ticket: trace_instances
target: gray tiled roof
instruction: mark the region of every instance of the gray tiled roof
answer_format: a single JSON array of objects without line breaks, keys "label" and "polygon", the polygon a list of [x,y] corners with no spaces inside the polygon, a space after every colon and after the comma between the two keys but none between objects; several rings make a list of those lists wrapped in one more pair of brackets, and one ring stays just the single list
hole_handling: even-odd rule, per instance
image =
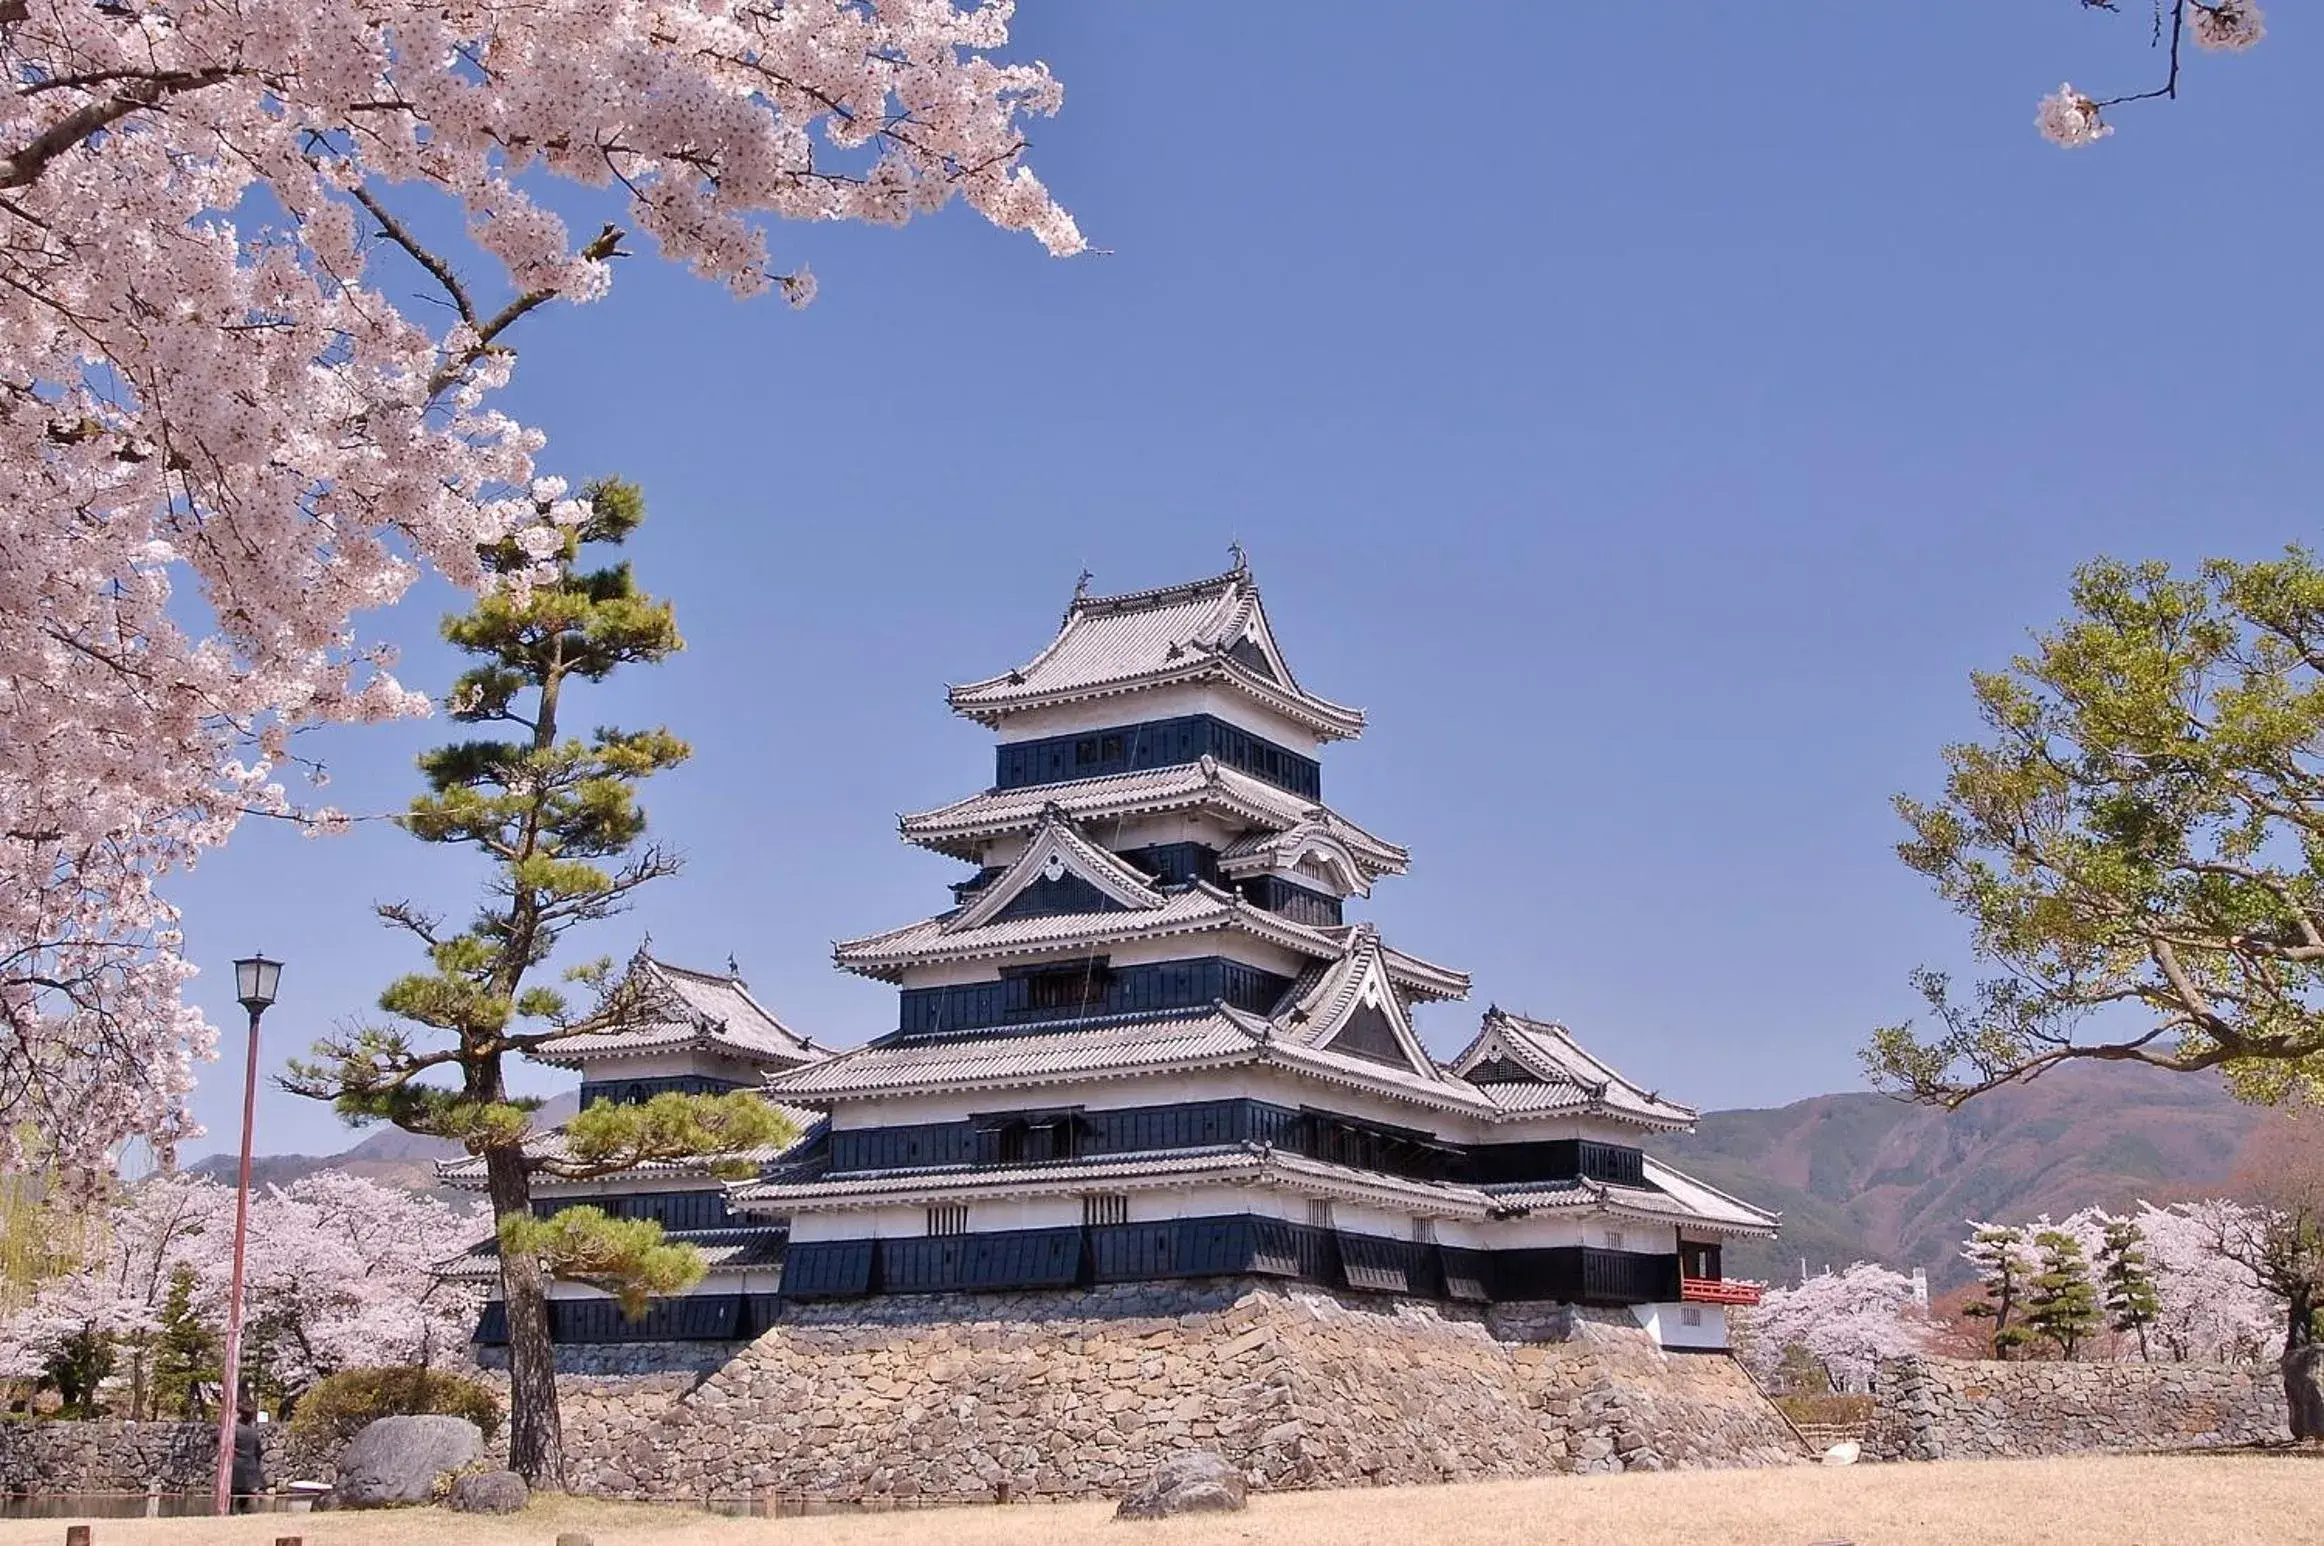
[{"label": "gray tiled roof", "polygon": [[[1363,727],[1362,712],[1318,697],[1300,688],[1272,645],[1256,586],[1240,566],[1227,574],[1189,584],[1107,597],[1076,596],[1055,638],[1030,663],[999,676],[951,688],[947,698],[956,711],[992,725],[1022,708],[1124,693],[1149,686],[1192,680],[1219,681],[1331,738],[1354,737]],[[1268,664],[1260,670],[1228,652],[1246,639]]]},{"label": "gray tiled roof", "polygon": [[1482,1189],[1503,1206],[1520,1206],[1531,1212],[1596,1212],[1656,1221],[1682,1223],[1718,1232],[1752,1235],[1773,1235],[1779,1225],[1777,1216],[1738,1202],[1666,1167],[1649,1162],[1648,1186],[1636,1187],[1584,1179],[1488,1186]]},{"label": "gray tiled roof", "polygon": [[1201,809],[1270,831],[1285,831],[1311,821],[1329,830],[1374,877],[1405,872],[1410,854],[1324,807],[1205,757],[1193,763],[1060,783],[987,791],[936,809],[902,816],[898,823],[905,839],[953,856],[977,861],[985,844],[997,837],[1030,831],[1052,803],[1103,841],[1106,818]]},{"label": "gray tiled roof", "polygon": [[1641,1088],[1580,1047],[1564,1027],[1490,1007],[1483,1018],[1478,1035],[1447,1065],[1463,1076],[1473,1075],[1496,1054],[1532,1078],[1480,1080],[1477,1086],[1508,1112],[1588,1111],[1659,1127],[1687,1127],[1696,1119],[1695,1110]]},{"label": "gray tiled roof", "polygon": [[867,1206],[980,1194],[1000,1186],[1019,1196],[1102,1186],[1123,1191],[1217,1182],[1274,1185],[1327,1194],[1353,1192],[1387,1198],[1420,1211],[1455,1217],[1484,1217],[1495,1203],[1477,1188],[1414,1180],[1327,1162],[1261,1144],[1239,1143],[1120,1156],[1007,1167],[952,1167],[869,1173],[803,1180],[737,1184],[729,1196],[755,1213]]},{"label": "gray tiled roof", "polygon": [[1342,948],[1332,932],[1293,922],[1234,895],[1200,883],[1168,895],[1159,908],[1017,917],[968,927],[956,927],[951,912],[894,930],[835,945],[837,963],[869,976],[894,979],[911,966],[932,962],[1050,953],[1060,946],[1094,946],[1128,940],[1225,930],[1249,934],[1320,959],[1337,958]]},{"label": "gray tiled roof", "polygon": [[805,1038],[797,1035],[753,999],[739,977],[699,972],[653,959],[639,951],[621,983],[613,989],[600,1013],[620,1021],[617,1028],[562,1037],[531,1054],[536,1060],[558,1066],[583,1067],[594,1060],[695,1048],[759,1065],[790,1065],[827,1055]]},{"label": "gray tiled roof", "polygon": [[1251,1060],[1258,1055],[1264,1021],[1223,1005],[1166,1016],[1119,1016],[1080,1021],[1059,1029],[1023,1028],[936,1038],[886,1039],[771,1078],[769,1091],[790,1100],[813,1102],[825,1097],[953,1087],[987,1082],[1012,1084],[1069,1078],[1147,1073],[1165,1069]]}]

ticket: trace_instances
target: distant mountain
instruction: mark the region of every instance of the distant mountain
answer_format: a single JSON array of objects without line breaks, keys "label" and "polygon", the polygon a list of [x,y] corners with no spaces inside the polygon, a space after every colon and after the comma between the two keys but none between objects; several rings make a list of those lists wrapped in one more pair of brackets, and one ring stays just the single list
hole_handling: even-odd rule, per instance
[{"label": "distant mountain", "polygon": [[[438,1191],[434,1162],[457,1157],[462,1151],[457,1144],[407,1133],[394,1127],[382,1127],[341,1153],[325,1156],[297,1154],[253,1155],[253,1185],[285,1185],[321,1170],[340,1169],[385,1184],[416,1191]],[[237,1154],[221,1153],[194,1162],[186,1169],[232,1182],[240,1165]],[[564,1121],[578,1109],[577,1092],[569,1092],[547,1099],[535,1120],[545,1125]]]},{"label": "distant mountain", "polygon": [[1820,1096],[1779,1108],[1705,1112],[1694,1133],[1658,1140],[1649,1147],[1709,1183],[1784,1215],[1780,1240],[1730,1246],[1723,1265],[1730,1275],[1790,1281],[1804,1256],[1811,1272],[1861,1259],[1928,1270],[1932,1291],[1942,1293],[1970,1276],[1957,1253],[1969,1218],[2016,1222],[2045,1212],[2059,1217],[2093,1203],[2114,1209],[2189,1196],[2222,1184],[2262,1112],[2234,1101],[2216,1079],[2127,1064],[2065,1067],[2025,1086],[1996,1090],[1949,1114],[1867,1093]]}]

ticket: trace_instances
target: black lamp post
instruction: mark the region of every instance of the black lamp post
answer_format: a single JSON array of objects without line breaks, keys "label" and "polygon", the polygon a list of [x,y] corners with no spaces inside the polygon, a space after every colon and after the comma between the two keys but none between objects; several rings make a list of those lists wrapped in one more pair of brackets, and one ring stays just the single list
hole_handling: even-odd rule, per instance
[{"label": "black lamp post", "polygon": [[259,1030],[262,1013],[275,1001],[282,964],[260,954],[235,961],[237,995],[249,1018],[245,1090],[230,1289],[223,1359],[214,1497],[215,1511],[221,1516],[230,1512],[235,1430],[238,1413],[245,1253],[259,1051]]}]

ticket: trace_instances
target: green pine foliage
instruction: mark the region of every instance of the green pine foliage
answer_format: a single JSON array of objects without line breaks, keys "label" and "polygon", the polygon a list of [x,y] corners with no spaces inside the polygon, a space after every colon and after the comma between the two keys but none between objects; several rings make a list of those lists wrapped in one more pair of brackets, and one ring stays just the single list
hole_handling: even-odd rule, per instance
[{"label": "green pine foliage", "polygon": [[1925,1034],[1908,1022],[1878,1030],[1862,1056],[1877,1086],[1948,1107],[2071,1058],[2134,1060],[2184,1072],[2220,1067],[2239,1096],[2268,1103],[2324,1095],[2324,856],[2317,813],[2324,804],[2324,566],[2300,547],[2270,561],[2212,560],[2184,576],[2159,563],[2090,562],[2075,575],[2072,615],[2005,669],[1972,677],[1986,737],[1947,749],[1943,796],[1895,802],[1911,832],[1898,854],[1967,919],[1977,953],[2001,969],[1963,994],[1933,970],[1914,976],[1935,1023]]},{"label": "green pine foliage", "polygon": [[2078,1347],[2105,1324],[2097,1294],[2080,1241],[2063,1231],[2045,1230],[2035,1236],[2034,1245],[2039,1257],[2039,1267],[2031,1282],[2026,1304],[2026,1320],[2036,1335],[2054,1345],[2062,1358],[2072,1360]]},{"label": "green pine foliage", "polygon": [[2100,1285],[2107,1326],[2114,1332],[2135,1334],[2141,1360],[2150,1358],[2147,1329],[2159,1315],[2160,1303],[2156,1284],[2147,1263],[2143,1236],[2136,1221],[2126,1217],[2107,1220],[2100,1252]]},{"label": "green pine foliage", "polygon": [[1965,1304],[1960,1312],[1966,1317],[1993,1321],[1991,1345],[1994,1358],[2007,1359],[2012,1349],[2026,1345],[2035,1335],[2020,1315],[2026,1290],[2025,1256],[2026,1242],[2024,1230],[2008,1226],[1987,1226],[1976,1230],[1965,1253],[1977,1269],[1985,1298]]},{"label": "green pine foliage", "polygon": [[[689,748],[665,728],[565,730],[569,694],[627,667],[655,665],[683,647],[671,604],[642,592],[625,560],[590,568],[584,555],[621,547],[644,520],[644,498],[632,484],[605,481],[584,491],[588,513],[543,560],[510,541],[483,554],[488,568],[511,582],[444,623],[444,638],[475,660],[449,693],[449,717],[489,733],[432,749],[418,761],[426,786],[400,820],[417,840],[481,857],[491,865],[483,905],[464,926],[451,926],[407,901],[380,905],[381,918],[419,941],[428,964],[391,982],[378,1000],[388,1019],[323,1040],[285,1083],[298,1092],[330,1101],[352,1123],[389,1122],[409,1132],[454,1140],[481,1159],[502,1245],[502,1281],[511,1337],[511,1466],[535,1483],[562,1484],[562,1459],[547,1327],[546,1276],[563,1274],[604,1287],[637,1312],[648,1298],[699,1280],[698,1252],[662,1242],[659,1226],[580,1208],[549,1224],[532,1219],[531,1178],[600,1176],[653,1160],[741,1155],[794,1137],[789,1122],[756,1096],[661,1096],[641,1109],[595,1106],[572,1123],[573,1142],[558,1153],[531,1146],[537,1101],[508,1091],[508,1061],[581,1034],[621,1031],[634,1006],[615,990],[577,1011],[560,991],[533,980],[570,930],[622,913],[640,888],[677,871],[678,857],[649,840],[639,785],[688,759]],[[603,964],[568,970],[566,980],[602,986]]]},{"label": "green pine foliage", "polygon": [[156,1416],[194,1419],[212,1415],[201,1395],[202,1387],[216,1385],[222,1378],[223,1352],[219,1335],[195,1312],[192,1301],[198,1280],[192,1268],[181,1264],[172,1270],[169,1287],[161,1309],[161,1325],[153,1344],[153,1403]]}]

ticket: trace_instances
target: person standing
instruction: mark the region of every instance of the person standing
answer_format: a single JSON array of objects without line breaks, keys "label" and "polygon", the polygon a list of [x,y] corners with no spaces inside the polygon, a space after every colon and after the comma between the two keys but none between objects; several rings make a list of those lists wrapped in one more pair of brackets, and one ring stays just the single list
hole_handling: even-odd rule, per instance
[{"label": "person standing", "polygon": [[233,1511],[248,1512],[252,1510],[255,1498],[263,1489],[261,1450],[261,1431],[255,1407],[246,1402],[239,1406],[234,1431],[230,1486]]}]

